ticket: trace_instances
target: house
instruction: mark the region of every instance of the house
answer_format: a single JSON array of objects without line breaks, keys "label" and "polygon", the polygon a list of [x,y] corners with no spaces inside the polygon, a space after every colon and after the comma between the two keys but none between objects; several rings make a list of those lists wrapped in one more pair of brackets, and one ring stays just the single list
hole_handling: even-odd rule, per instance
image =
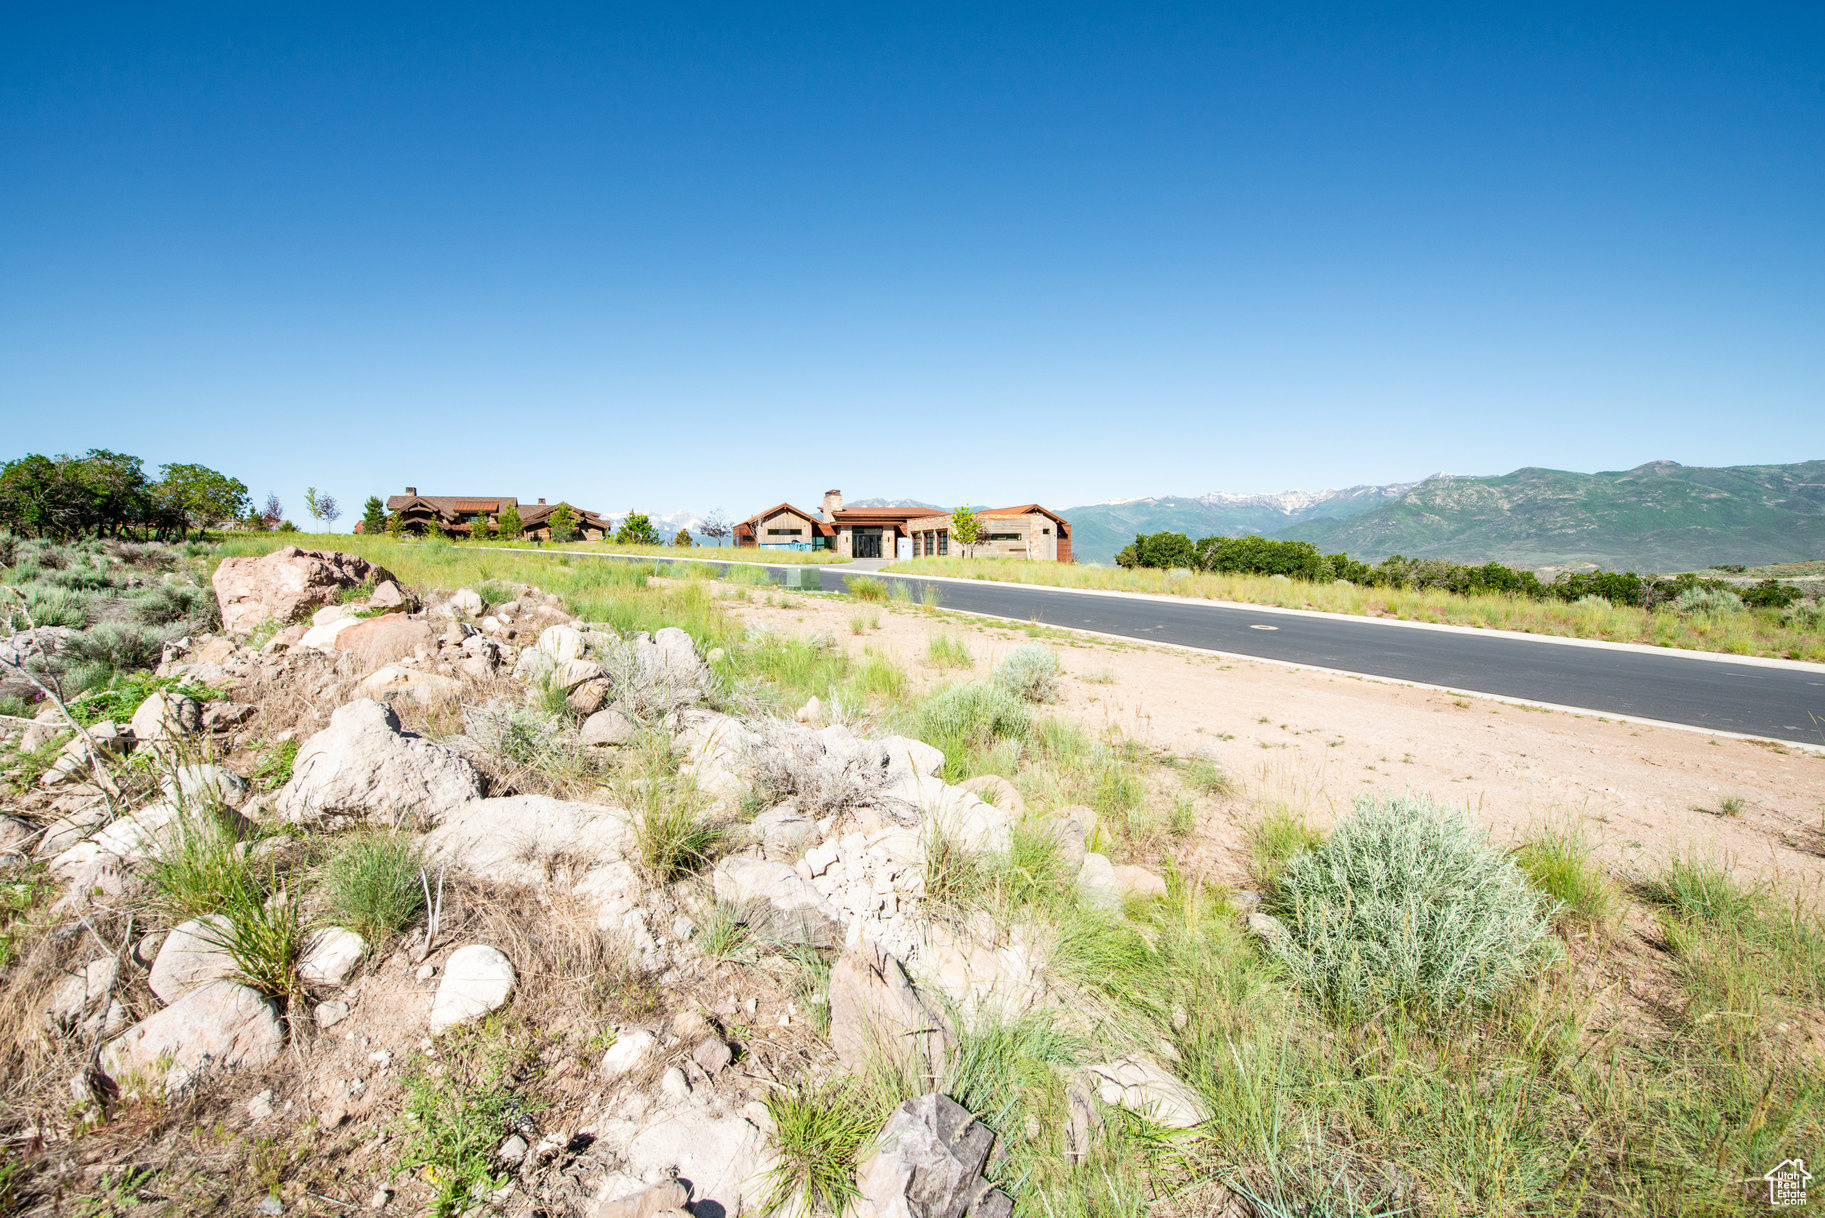
[{"label": "house", "polygon": [[[962,553],[951,539],[951,514],[936,514],[924,507],[844,507],[840,490],[826,492],[821,512],[813,514],[788,503],[780,503],[734,526],[735,544],[765,548],[823,550],[853,558],[881,558],[943,556]],[[976,556],[1021,558],[1071,563],[1070,527],[1066,519],[1036,503],[977,512],[985,528],[973,551]]]},{"label": "house", "polygon": [[[511,505],[520,513],[523,538],[550,540],[550,516],[557,506],[540,497],[535,504],[522,504],[513,496],[421,496],[415,487],[407,487],[405,495],[390,496],[385,505],[389,514],[399,517],[405,531],[423,533],[434,529],[454,538],[471,536],[479,522],[485,532],[497,527],[500,513]],[[578,538],[582,540],[600,540],[613,531],[610,524],[596,513],[571,505]]]}]

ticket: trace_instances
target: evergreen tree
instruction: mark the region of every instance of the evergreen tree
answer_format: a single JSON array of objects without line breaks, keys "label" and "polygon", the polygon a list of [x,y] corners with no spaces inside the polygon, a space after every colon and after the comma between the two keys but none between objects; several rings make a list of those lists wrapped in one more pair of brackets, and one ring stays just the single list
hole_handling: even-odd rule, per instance
[{"label": "evergreen tree", "polygon": [[678,532],[672,544],[676,547],[691,547],[695,545],[694,541],[688,528],[681,528]]},{"label": "evergreen tree", "polygon": [[614,540],[616,544],[629,545],[660,545],[661,541],[648,516],[642,513],[632,512],[623,522],[616,534]]},{"label": "evergreen tree", "polygon": [[550,539],[555,542],[569,542],[575,540],[576,532],[574,510],[565,502],[561,501],[550,513],[549,519]]},{"label": "evergreen tree", "polygon": [[523,522],[516,505],[510,504],[497,514],[497,534],[501,539],[512,540],[521,538],[523,531]]},{"label": "evergreen tree", "polygon": [[387,531],[387,516],[381,499],[377,496],[370,496],[364,505],[362,521],[362,532],[369,536],[378,536]]}]

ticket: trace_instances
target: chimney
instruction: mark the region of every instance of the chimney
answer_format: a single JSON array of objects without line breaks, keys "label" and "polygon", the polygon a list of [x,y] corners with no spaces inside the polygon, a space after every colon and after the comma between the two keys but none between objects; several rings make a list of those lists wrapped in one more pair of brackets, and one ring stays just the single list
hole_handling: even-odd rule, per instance
[{"label": "chimney", "polygon": [[540,497],[537,504],[542,506],[546,504],[546,501],[544,497]]},{"label": "chimney", "polygon": [[834,522],[836,512],[842,509],[843,505],[842,493],[837,488],[826,492],[823,498],[823,518],[826,523]]},{"label": "chimney", "polygon": [[406,495],[415,497],[417,494],[417,488],[409,486],[405,488]]}]

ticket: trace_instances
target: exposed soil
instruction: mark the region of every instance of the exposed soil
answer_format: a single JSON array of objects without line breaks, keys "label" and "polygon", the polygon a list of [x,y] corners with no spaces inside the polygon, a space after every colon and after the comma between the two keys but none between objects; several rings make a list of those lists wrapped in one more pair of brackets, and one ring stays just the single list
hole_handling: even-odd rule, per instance
[{"label": "exposed soil", "polygon": [[[1368,679],[1040,629],[1041,637],[1058,649],[1066,675],[1056,710],[1089,730],[1115,728],[1156,750],[1213,756],[1242,784],[1241,798],[1208,806],[1200,832],[1178,862],[1233,881],[1246,876],[1245,832],[1256,809],[1281,804],[1326,825],[1360,793],[1413,791],[1471,809],[1499,838],[1512,839],[1549,817],[1584,821],[1603,858],[1624,877],[1649,872],[1669,857],[1694,850],[1819,901],[1825,877],[1825,757],[1809,750],[1569,713],[1530,709],[1471,695],[1457,696]],[[868,648],[894,659],[921,687],[952,679],[955,673],[925,663],[930,637],[948,632],[970,648],[978,675],[1030,636],[1028,626],[900,605],[859,605],[851,599],[790,596],[732,604],[747,621],[773,630],[828,634],[858,657]],[[857,615],[879,625],[851,632]]]}]

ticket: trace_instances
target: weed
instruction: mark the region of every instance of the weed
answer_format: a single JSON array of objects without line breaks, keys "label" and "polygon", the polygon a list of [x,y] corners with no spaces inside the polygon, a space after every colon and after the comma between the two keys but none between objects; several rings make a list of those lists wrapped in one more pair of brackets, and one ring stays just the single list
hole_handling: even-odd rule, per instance
[{"label": "weed", "polygon": [[1545,825],[1531,831],[1516,851],[1516,862],[1534,886],[1558,904],[1560,921],[1602,932],[1613,926],[1620,910],[1621,890],[1592,858],[1592,848],[1580,823],[1570,821],[1560,825]]},{"label": "weed", "polygon": [[768,1177],[768,1191],[761,1207],[764,1212],[790,1212],[795,1197],[806,1213],[824,1212],[840,1217],[858,1196],[853,1173],[858,1156],[887,1118],[888,1112],[878,1092],[848,1080],[816,1088],[802,1084],[794,1090],[776,1090],[768,1095],[766,1107],[773,1124],[773,1141],[778,1157]]},{"label": "weed", "polygon": [[1317,1003],[1345,1016],[1361,1017],[1389,1004],[1442,1015],[1466,1004],[1485,1004],[1552,955],[1551,908],[1528,884],[1513,862],[1461,811],[1440,809],[1422,796],[1378,800],[1365,795],[1325,842],[1288,860],[1276,880],[1272,907],[1285,919],[1287,934],[1269,940],[1269,948]]},{"label": "weed", "polygon": [[220,912],[228,924],[206,923],[202,936],[227,953],[234,963],[236,979],[259,992],[273,997],[290,998],[301,993],[297,969],[307,931],[296,898],[279,886],[277,875],[269,873],[259,881],[232,889]]},{"label": "weed", "polygon": [[257,879],[247,862],[240,839],[228,819],[207,808],[184,808],[161,830],[148,873],[154,907],[176,922],[258,905],[263,896]]},{"label": "weed", "polygon": [[440,1218],[462,1213],[496,1187],[498,1178],[492,1168],[492,1150],[505,1137],[510,1119],[521,1107],[507,1080],[505,1067],[499,1061],[478,1065],[469,1053],[447,1053],[448,1072],[435,1072],[427,1065],[418,1065],[406,1079],[405,1113],[409,1131],[404,1152],[405,1167],[423,1170],[438,1190],[431,1211]]},{"label": "weed", "polygon": [[988,876],[985,860],[940,826],[933,824],[925,834],[924,899],[933,908],[955,912],[979,906],[988,892]]},{"label": "weed", "polygon": [[749,958],[752,946],[752,936],[743,917],[741,909],[729,903],[717,901],[703,913],[694,941],[697,947],[710,959],[720,961],[733,961]]},{"label": "weed", "polygon": [[409,833],[364,828],[337,841],[335,851],[322,866],[318,890],[330,919],[359,933],[374,946],[405,928],[423,910],[425,898],[421,875],[427,863],[423,849]]},{"label": "weed", "polygon": [[252,776],[255,785],[262,790],[273,790],[283,786],[290,781],[296,756],[300,746],[298,741],[294,738],[263,746],[258,754]]},{"label": "weed", "polygon": [[1024,701],[1036,703],[1051,703],[1057,700],[1059,663],[1057,654],[1050,648],[1038,643],[1027,643],[1018,647],[997,665],[994,676],[997,682]]},{"label": "weed", "polygon": [[888,600],[888,589],[885,580],[871,576],[854,575],[845,577],[844,582],[849,594],[862,601],[879,603]]},{"label": "weed", "polygon": [[1105,667],[1080,674],[1080,679],[1086,683],[1098,685],[1111,685],[1117,683],[1118,677],[1112,667]]},{"label": "weed", "polygon": [[928,665],[939,669],[958,668],[968,669],[973,667],[973,658],[967,647],[959,640],[947,634],[936,634],[929,640],[925,658]]},{"label": "weed", "polygon": [[852,634],[861,635],[871,630],[875,630],[879,628],[880,621],[878,613],[857,613],[850,616],[849,623]]},{"label": "weed", "polygon": [[1304,851],[1314,849],[1322,843],[1322,836],[1303,819],[1284,807],[1274,807],[1266,811],[1248,830],[1248,843],[1256,877],[1264,883],[1272,883],[1288,861]]},{"label": "weed", "polygon": [[1202,754],[1192,758],[1182,771],[1184,780],[1195,792],[1208,797],[1229,797],[1235,793],[1236,786],[1234,780],[1216,759]]}]

